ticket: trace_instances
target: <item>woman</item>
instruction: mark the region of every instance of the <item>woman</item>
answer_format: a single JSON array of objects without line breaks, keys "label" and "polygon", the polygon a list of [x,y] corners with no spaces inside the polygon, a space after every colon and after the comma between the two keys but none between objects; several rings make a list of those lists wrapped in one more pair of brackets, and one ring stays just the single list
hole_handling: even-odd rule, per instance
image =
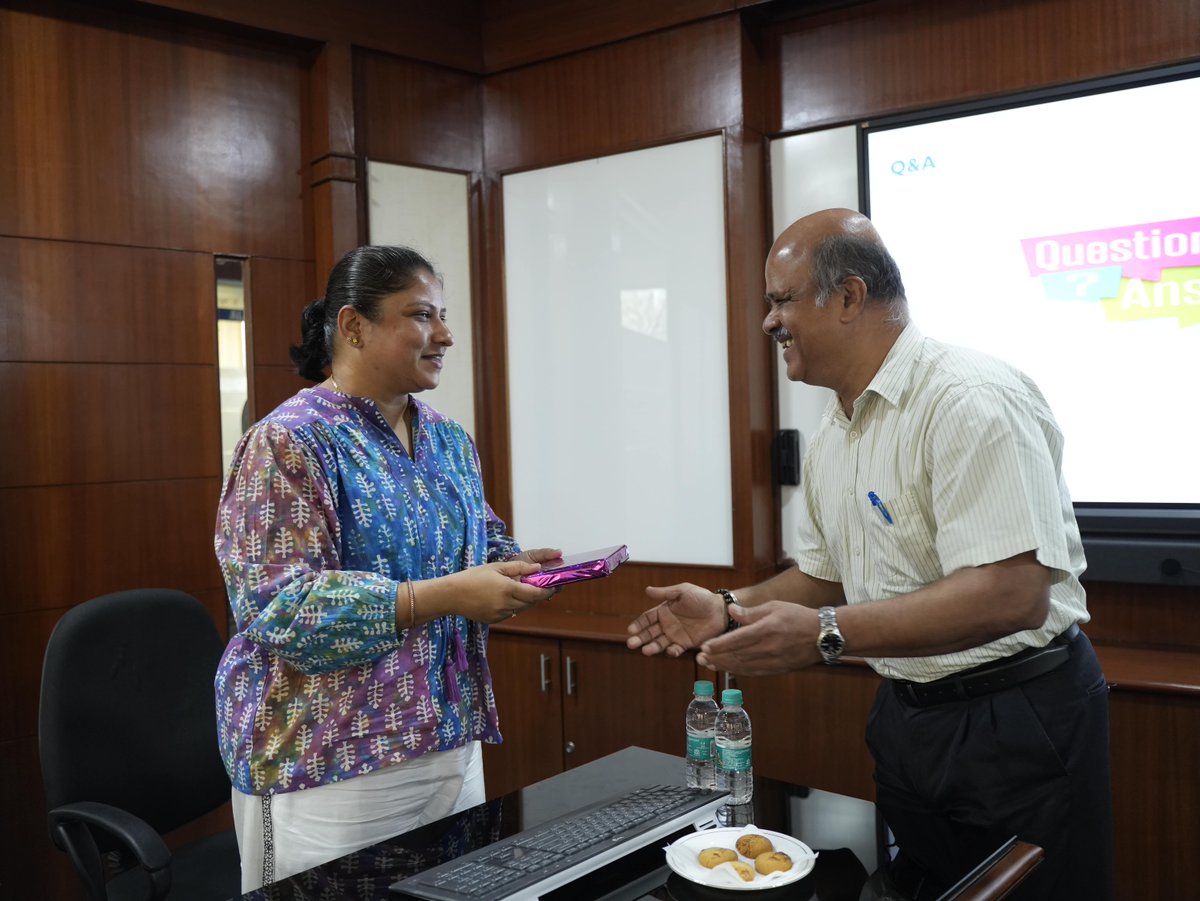
[{"label": "woman", "polygon": [[501,740],[485,653],[488,624],[510,617],[553,594],[518,581],[560,553],[552,548],[522,552],[484,500],[477,453],[463,429],[413,396],[436,387],[452,336],[446,325],[441,283],[424,257],[404,247],[361,247],[346,255],[330,274],[326,294],[303,311],[303,345],[291,349],[300,374],[320,384],[299,392],[251,428],[235,452],[219,507],[215,545],[237,625],[215,678],[220,746],[230,776],[245,892],[484,801],[480,743]]}]

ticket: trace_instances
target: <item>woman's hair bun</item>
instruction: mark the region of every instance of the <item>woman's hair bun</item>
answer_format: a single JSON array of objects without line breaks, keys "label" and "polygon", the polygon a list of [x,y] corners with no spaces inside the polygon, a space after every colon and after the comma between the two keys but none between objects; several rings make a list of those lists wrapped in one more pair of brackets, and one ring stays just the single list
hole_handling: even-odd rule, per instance
[{"label": "woman's hair bun", "polygon": [[328,342],[326,332],[326,297],[320,297],[310,303],[304,308],[302,316],[302,339],[300,344],[289,348],[290,355],[297,368],[298,374],[314,382],[319,382],[325,378],[324,368],[329,364]]}]

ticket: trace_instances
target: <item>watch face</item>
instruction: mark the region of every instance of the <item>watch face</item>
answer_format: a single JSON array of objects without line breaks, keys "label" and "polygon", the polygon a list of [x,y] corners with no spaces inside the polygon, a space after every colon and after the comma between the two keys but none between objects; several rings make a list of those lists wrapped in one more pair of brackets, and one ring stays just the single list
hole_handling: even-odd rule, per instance
[{"label": "watch face", "polygon": [[818,610],[820,629],[817,642],[818,650],[827,663],[835,662],[843,651],[846,643],[837,626],[836,613],[832,607],[823,607]]},{"label": "watch face", "polygon": [[822,653],[827,656],[840,654],[844,647],[844,641],[840,634],[833,632],[820,635],[819,644],[819,648]]}]

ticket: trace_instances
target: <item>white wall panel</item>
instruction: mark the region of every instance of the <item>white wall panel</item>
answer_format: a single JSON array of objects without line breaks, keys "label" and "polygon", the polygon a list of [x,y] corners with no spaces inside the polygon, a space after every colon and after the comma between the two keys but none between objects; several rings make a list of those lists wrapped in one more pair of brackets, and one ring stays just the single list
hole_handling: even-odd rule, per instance
[{"label": "white wall panel", "polygon": [[[770,148],[772,201],[774,234],[778,236],[789,224],[808,214],[830,208],[859,209],[856,125],[799,134],[772,141]],[[779,428],[799,430],[802,457],[823,412],[833,395],[831,390],[788,381],[784,367],[777,362]],[[783,550],[790,556],[793,552],[799,510],[803,502],[801,488],[784,486],[781,490],[782,519],[781,530]]]},{"label": "white wall panel", "polygon": [[467,176],[463,174],[367,161],[370,243],[410,246],[429,259],[443,279],[449,325],[456,342],[448,352],[439,387],[421,396],[424,401],[458,422],[474,436],[474,356],[471,306],[470,255]]}]

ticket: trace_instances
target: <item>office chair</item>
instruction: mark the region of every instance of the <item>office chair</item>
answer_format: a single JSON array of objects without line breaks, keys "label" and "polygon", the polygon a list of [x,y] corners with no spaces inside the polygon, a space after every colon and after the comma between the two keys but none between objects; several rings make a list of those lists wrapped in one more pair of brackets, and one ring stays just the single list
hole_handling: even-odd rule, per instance
[{"label": "office chair", "polygon": [[[51,839],[69,856],[86,889],[89,901],[184,901],[229,898],[240,894],[239,856],[232,829],[171,852],[161,836],[221,806],[230,798],[230,784],[218,754],[213,680],[224,644],[206,609],[193,596],[164,588],[116,592],[87,601],[66,612],[51,634],[44,657],[39,712],[39,748]],[[106,881],[102,854],[117,850],[138,864]]]}]

